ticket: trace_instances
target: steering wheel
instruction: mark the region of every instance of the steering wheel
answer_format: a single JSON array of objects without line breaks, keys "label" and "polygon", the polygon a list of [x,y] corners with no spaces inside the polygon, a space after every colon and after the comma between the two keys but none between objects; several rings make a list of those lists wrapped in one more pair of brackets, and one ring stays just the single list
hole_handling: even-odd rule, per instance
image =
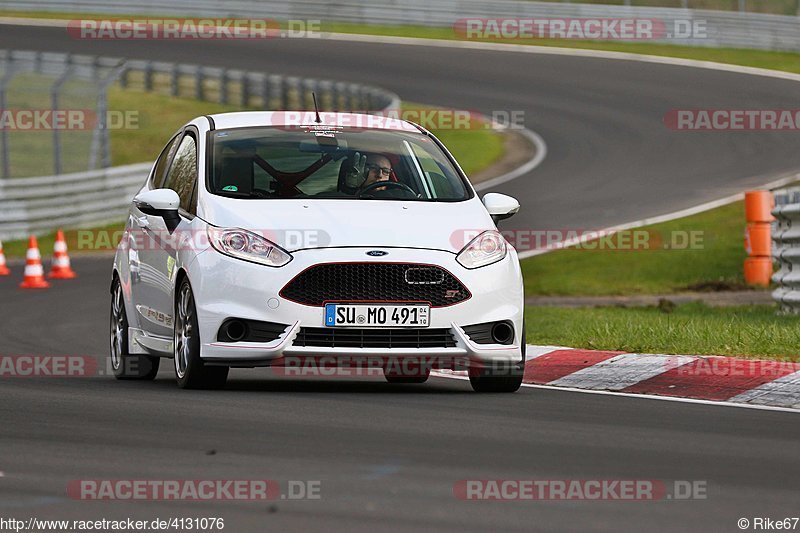
[{"label": "steering wheel", "polygon": [[410,193],[416,197],[418,195],[408,186],[400,182],[388,181],[376,181],[359,191],[356,196],[361,197],[366,193],[375,189],[383,187],[392,187],[404,190]]}]

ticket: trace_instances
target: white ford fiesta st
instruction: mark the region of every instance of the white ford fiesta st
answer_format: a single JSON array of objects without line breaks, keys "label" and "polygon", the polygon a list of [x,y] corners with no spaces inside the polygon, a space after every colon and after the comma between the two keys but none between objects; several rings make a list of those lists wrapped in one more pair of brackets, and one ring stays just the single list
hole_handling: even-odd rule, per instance
[{"label": "white ford fiesta st", "polygon": [[131,204],[125,233],[114,260],[110,328],[111,364],[119,379],[153,379],[162,357],[173,359],[177,382],[181,388],[223,388],[231,367],[336,368],[377,367],[391,383],[422,383],[436,369],[467,370],[474,391],[515,392],[521,385],[525,352],[523,285],[517,254],[497,230],[496,222],[519,211],[517,200],[493,192],[480,199],[451,154],[430,132],[409,122],[358,114],[251,112],[203,116],[192,121],[175,134],[156,161],[147,180]]}]

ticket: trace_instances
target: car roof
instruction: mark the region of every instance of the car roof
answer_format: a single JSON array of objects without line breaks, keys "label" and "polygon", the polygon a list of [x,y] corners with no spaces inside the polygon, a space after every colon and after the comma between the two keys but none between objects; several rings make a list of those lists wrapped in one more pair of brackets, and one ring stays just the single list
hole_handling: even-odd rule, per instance
[{"label": "car roof", "polygon": [[419,127],[410,122],[398,118],[399,112],[383,112],[379,115],[358,113],[319,112],[321,122],[316,122],[316,113],[312,110],[299,111],[238,112],[209,115],[214,121],[215,129],[223,129],[247,127],[293,126],[314,128],[335,127],[342,128],[375,129],[393,131],[413,132],[418,133],[422,131]]}]

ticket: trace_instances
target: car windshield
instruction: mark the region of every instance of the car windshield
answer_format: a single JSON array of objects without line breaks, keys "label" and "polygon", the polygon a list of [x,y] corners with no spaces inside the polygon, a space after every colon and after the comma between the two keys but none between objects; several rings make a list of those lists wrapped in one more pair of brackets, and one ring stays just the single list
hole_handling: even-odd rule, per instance
[{"label": "car windshield", "polygon": [[212,157],[207,183],[210,193],[233,198],[254,199],[326,198],[430,201],[457,201],[469,198],[470,194],[464,180],[446,155],[432,138],[422,133],[369,129],[313,126],[288,128],[270,127],[244,128],[213,131],[210,137]]}]

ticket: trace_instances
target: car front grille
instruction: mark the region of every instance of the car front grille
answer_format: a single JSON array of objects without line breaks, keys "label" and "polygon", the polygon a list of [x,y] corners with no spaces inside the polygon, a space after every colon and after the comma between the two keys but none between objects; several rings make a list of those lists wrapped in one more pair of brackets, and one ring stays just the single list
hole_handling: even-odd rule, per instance
[{"label": "car front grille", "polygon": [[451,330],[444,328],[436,329],[368,329],[346,328],[320,328],[302,327],[299,331],[294,341],[293,346],[310,347],[343,348],[450,348],[457,346]]},{"label": "car front grille", "polygon": [[443,307],[453,305],[469,299],[471,295],[467,288],[448,271],[435,265],[400,263],[331,263],[312,266],[299,274],[280,290],[280,295],[286,299],[309,306],[323,306],[325,302],[345,303],[350,302],[419,302],[428,303],[433,307]]}]

